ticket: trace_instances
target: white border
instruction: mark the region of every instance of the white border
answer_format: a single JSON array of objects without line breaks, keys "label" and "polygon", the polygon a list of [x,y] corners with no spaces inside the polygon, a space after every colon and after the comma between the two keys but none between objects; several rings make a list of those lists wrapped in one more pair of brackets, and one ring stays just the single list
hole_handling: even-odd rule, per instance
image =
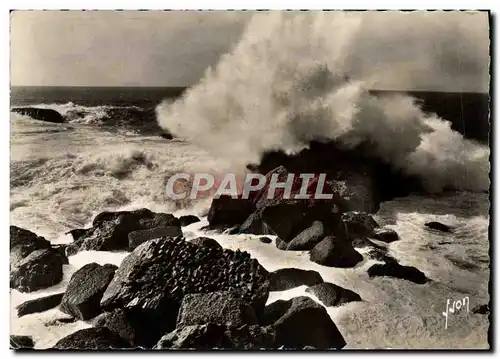
[{"label": "white border", "polygon": [[[492,1],[477,0],[472,2],[459,0],[437,1],[433,0],[405,1],[379,1],[375,2],[354,0],[343,2],[335,2],[320,0],[297,1],[289,0],[256,0],[238,1],[237,5],[234,1],[213,1],[208,4],[204,0],[164,1],[160,2],[149,0],[134,1],[114,0],[108,0],[104,3],[102,0],[68,1],[47,0],[42,2],[34,0],[20,0],[16,1],[4,0],[1,5],[0,19],[2,32],[0,36],[2,53],[0,57],[2,66],[1,99],[1,107],[3,115],[0,121],[2,141],[0,141],[1,183],[0,219],[3,232],[2,244],[5,248],[1,252],[5,259],[2,262],[6,273],[8,269],[9,257],[7,248],[8,244],[9,200],[9,111],[9,19],[8,9],[158,9],[306,9],[327,9],[335,7],[337,9],[439,9],[492,9],[494,13],[498,8],[498,0]],[[3,340],[2,348],[9,357],[15,355],[8,348],[7,338],[9,333],[9,306],[7,305],[10,295],[6,293],[2,298],[2,308],[5,314],[0,336]],[[4,275],[4,282],[0,286],[7,292],[7,275]],[[496,326],[494,342],[498,344],[498,333],[500,329]],[[416,354],[427,357],[438,354],[428,352]],[[101,358],[104,353],[88,353],[95,358]],[[495,158],[500,158],[498,145],[495,150]],[[495,139],[499,136],[498,131],[500,126],[495,126]],[[63,357],[71,357],[72,354],[57,354]],[[171,356],[180,355],[170,352],[163,355]],[[271,355],[268,353],[256,353],[251,355]],[[128,353],[133,357],[141,355],[138,353]],[[494,105],[498,110],[498,104],[495,96]],[[456,355],[452,353],[442,354],[450,357]],[[498,73],[498,62],[495,60],[495,68]],[[495,212],[494,217],[495,222],[499,215]],[[304,356],[310,356],[314,354],[300,353]],[[482,354],[470,353],[468,357]],[[495,268],[496,279],[500,278]],[[356,354],[362,356],[374,353]],[[325,355],[336,355],[331,352]],[[494,200],[497,204],[497,194]],[[206,356],[210,354],[197,354]]]}]

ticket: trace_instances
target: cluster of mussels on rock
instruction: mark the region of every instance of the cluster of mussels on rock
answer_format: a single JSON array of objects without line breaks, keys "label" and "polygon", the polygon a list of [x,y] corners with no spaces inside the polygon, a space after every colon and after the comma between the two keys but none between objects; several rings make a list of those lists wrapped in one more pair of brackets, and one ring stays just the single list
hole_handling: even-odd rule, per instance
[{"label": "cluster of mussels on rock", "polygon": [[[88,263],[73,274],[65,291],[25,302],[17,307],[19,317],[57,307],[68,316],[55,319],[54,325],[80,320],[92,323],[92,327],[74,332],[55,343],[54,349],[210,349],[341,349],[347,344],[324,308],[362,300],[357,293],[325,281],[318,272],[293,268],[285,268],[270,273],[246,252],[223,249],[213,238],[201,237],[186,242],[181,227],[200,221],[196,216],[177,217],[140,208],[136,211],[104,212],[95,217],[91,228],[70,230],[74,242],[66,246],[56,246],[32,232],[14,226],[10,227],[10,287],[22,292],[30,292],[50,287],[62,281],[64,264],[68,264],[68,257],[84,250],[131,252],[119,266]],[[326,144],[311,144],[310,148],[293,157],[278,152],[265,156],[257,170],[269,177],[276,172],[283,181],[289,172],[296,173],[328,173],[324,193],[332,193],[333,200],[303,200],[285,199],[279,189],[275,198],[267,199],[267,186],[247,199],[235,199],[225,196],[213,200],[208,216],[209,229],[228,230],[232,233],[278,236],[274,243],[279,250],[309,251],[311,260],[320,265],[344,268],[357,266],[366,259],[380,261],[368,269],[369,276],[390,276],[423,284],[430,280],[415,267],[404,266],[388,254],[387,244],[400,239],[392,229],[380,227],[370,214],[378,210],[380,202],[407,193],[416,186],[412,179],[402,178],[382,164],[354,157]],[[270,291],[286,290],[303,285],[308,286],[307,292],[315,295],[323,305],[317,303],[308,297],[297,297],[287,301],[279,300],[266,306]],[[32,339],[20,336],[10,336],[13,348],[34,346]],[[318,181],[312,181],[307,193],[315,193]],[[444,231],[442,226],[430,222],[428,228]],[[365,259],[355,248],[368,248]],[[270,237],[261,237],[261,243],[272,243]]]}]

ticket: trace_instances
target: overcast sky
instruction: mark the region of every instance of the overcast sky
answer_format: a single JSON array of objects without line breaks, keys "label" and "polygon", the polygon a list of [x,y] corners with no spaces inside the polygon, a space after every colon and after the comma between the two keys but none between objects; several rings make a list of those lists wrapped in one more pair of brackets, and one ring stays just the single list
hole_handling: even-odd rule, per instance
[{"label": "overcast sky", "polygon": [[[241,36],[248,21],[253,14],[249,12],[169,12],[151,11],[147,12],[131,11],[122,12],[106,11],[18,11],[11,14],[11,85],[16,86],[22,85],[83,86],[182,86],[195,84],[208,66],[215,65],[222,54],[230,50]],[[449,51],[455,51],[456,45],[448,46],[448,38],[440,35],[440,29],[446,28],[446,21],[434,22],[443,27],[435,29],[425,25],[413,29],[410,20],[419,18],[412,15],[399,22],[382,18],[380,11],[375,20],[370,21],[376,29],[385,28],[374,40],[367,38],[359,43],[362,47],[369,48],[370,58],[359,57],[359,63],[352,64],[360,74],[375,62],[385,66],[386,71],[394,73],[393,68],[414,59],[419,59],[419,51],[438,51],[440,55],[450,59]],[[458,15],[464,32],[456,37],[463,42],[463,53],[459,53],[460,64],[449,70],[447,62],[437,70],[433,64],[436,76],[425,76],[431,79],[440,76],[457,90],[466,89],[488,91],[488,20],[486,12],[474,17],[464,13]],[[390,48],[379,45],[386,39],[398,34],[403,25],[408,35],[397,43],[391,38]],[[408,77],[429,71],[426,62],[418,60]],[[390,50],[394,46],[401,46],[399,52]],[[391,87],[389,76],[386,86]],[[412,77],[407,83],[415,81]],[[373,32],[367,31],[368,37]]]}]

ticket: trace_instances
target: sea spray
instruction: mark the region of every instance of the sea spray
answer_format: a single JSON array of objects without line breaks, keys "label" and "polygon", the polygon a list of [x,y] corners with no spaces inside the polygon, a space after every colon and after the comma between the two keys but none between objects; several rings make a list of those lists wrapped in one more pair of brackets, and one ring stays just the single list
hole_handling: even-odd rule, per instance
[{"label": "sea spray", "polygon": [[[209,151],[212,155],[230,161],[236,169],[251,163],[258,163],[264,152],[280,149],[292,154],[307,147],[311,140],[334,140],[343,147],[353,148],[363,143],[371,143],[374,154],[407,173],[420,176],[429,191],[438,192],[446,188],[479,191],[489,188],[489,149],[466,139],[451,129],[450,123],[422,111],[415,99],[404,95],[373,96],[368,90],[381,83],[388,75],[387,68],[379,72],[380,66],[361,65],[371,56],[368,50],[374,46],[359,47],[368,43],[371,35],[375,40],[380,37],[374,29],[375,19],[356,13],[294,13],[273,12],[255,15],[242,38],[231,53],[224,55],[214,69],[208,69],[203,79],[174,104],[161,104],[157,109],[158,123],[165,129]],[[439,43],[446,43],[446,51],[425,52],[417,57],[418,64],[431,71],[426,75],[431,81],[440,62],[452,62],[465,51],[475,48],[460,49],[465,28],[458,22],[453,22],[451,28],[439,33]],[[397,89],[411,89],[406,72],[415,69],[414,58],[403,56],[402,51],[392,52],[390,45],[415,37],[413,28],[404,27],[404,21],[400,19],[391,24],[407,31],[394,32],[383,45],[388,45],[385,64],[394,64],[394,71],[389,82]],[[427,26],[439,29],[438,23],[431,17],[422,17],[421,27],[428,34]],[[432,45],[419,40],[419,48],[432,49]],[[481,64],[472,64],[469,60],[468,69],[482,69]],[[395,82],[399,75],[402,80],[401,85]]]}]

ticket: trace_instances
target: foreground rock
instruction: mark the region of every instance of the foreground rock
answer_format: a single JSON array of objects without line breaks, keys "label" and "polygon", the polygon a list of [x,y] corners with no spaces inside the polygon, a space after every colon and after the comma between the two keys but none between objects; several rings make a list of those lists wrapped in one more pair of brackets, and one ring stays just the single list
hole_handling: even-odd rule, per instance
[{"label": "foreground rock", "polygon": [[90,263],[81,268],[73,274],[61,302],[60,309],[64,313],[69,314],[81,320],[86,320],[94,317],[101,313],[100,301],[104,292],[111,281],[117,267],[111,264],[106,264],[102,267],[96,263]]},{"label": "foreground rock", "polygon": [[183,216],[179,217],[180,224],[182,227],[190,225],[190,224],[200,222],[200,220],[197,216],[191,215],[185,215],[187,216]]},{"label": "foreground rock", "polygon": [[256,325],[244,325],[240,327],[229,327],[222,325],[207,323],[208,324],[187,326],[177,329],[161,338],[153,349],[161,350],[178,349],[212,349],[216,348],[223,349],[239,349],[243,350],[260,349],[268,349],[272,347],[274,342],[274,331],[269,328],[263,328]]},{"label": "foreground rock", "polygon": [[365,237],[369,236],[373,233],[375,229],[379,227],[378,223],[374,220],[372,216],[366,213],[354,211],[350,211],[342,214],[341,219],[345,232],[347,238]]},{"label": "foreground rock", "polygon": [[19,262],[25,258],[31,253],[36,250],[45,249],[50,249],[51,245],[49,241],[42,237],[37,235],[31,231],[15,226],[10,226],[10,264],[11,268]]},{"label": "foreground rock", "polygon": [[239,296],[237,292],[214,292],[208,293],[189,294],[184,297],[179,311],[176,328],[181,328],[185,326],[198,325],[209,323],[229,326],[256,325],[257,319],[251,306]]},{"label": "foreground rock", "polygon": [[382,241],[387,243],[391,243],[400,239],[396,231],[386,228],[376,228],[372,234],[371,233],[371,237],[377,240]]},{"label": "foreground rock", "polygon": [[299,349],[307,346],[311,346],[317,349],[342,349],[346,344],[346,342],[326,311],[324,307],[318,304],[308,297],[296,297],[289,301],[280,300],[273,303],[266,307],[263,325],[268,325],[275,330],[275,346],[293,349]]},{"label": "foreground rock", "polygon": [[133,250],[141,244],[149,240],[157,238],[173,237],[177,237],[182,236],[182,229],[178,226],[169,226],[167,227],[157,227],[149,229],[134,231],[128,234],[129,243],[128,248],[131,252]]},{"label": "foreground rock", "polygon": [[270,273],[270,291],[282,291],[287,290],[304,285],[311,286],[324,282],[321,276],[318,272],[310,270],[304,270],[296,268],[283,268]]},{"label": "foreground rock", "polygon": [[10,335],[10,348],[16,350],[28,349],[32,349],[34,347],[34,343],[32,338],[31,336],[17,335]]},{"label": "foreground rock", "polygon": [[131,345],[117,334],[104,327],[99,327],[95,328],[89,328],[80,330],[69,335],[63,338],[56,343],[53,349],[64,350],[103,350],[124,349],[131,348]]},{"label": "foreground rock", "polygon": [[268,297],[268,273],[255,259],[251,259],[249,254],[245,252],[209,248],[195,245],[180,238],[155,239],[142,244],[125,258],[105,292],[101,301],[101,307],[108,312],[118,308],[126,309],[141,318],[146,327],[144,335],[149,341],[143,345],[151,348],[161,336],[174,328],[181,301],[187,294],[223,291],[229,288],[239,291],[241,297],[258,313],[262,311]]},{"label": "foreground rock", "polygon": [[353,267],[358,263],[364,259],[361,254],[355,250],[350,242],[343,240],[339,240],[334,237],[326,237],[310,251],[310,260],[321,265],[332,267],[345,268]]},{"label": "foreground rock", "polygon": [[306,292],[309,293],[314,294],[325,306],[330,307],[339,306],[350,302],[357,301],[362,301],[361,297],[356,293],[350,290],[341,287],[334,284],[325,282],[323,283],[317,284],[306,289]]},{"label": "foreground rock", "polygon": [[144,208],[134,211],[108,212],[102,212],[95,217],[92,228],[85,231],[80,232],[80,238],[67,247],[67,254],[72,255],[82,250],[108,251],[129,250],[129,240],[128,235],[132,232],[136,231],[153,229],[159,227],[180,227],[180,222],[177,218],[170,214],[160,213],[156,213]]},{"label": "foreground rock", "polygon": [[417,284],[426,284],[429,280],[423,272],[414,267],[408,266],[403,266],[396,262],[390,262],[383,264],[376,264],[368,269],[368,273],[370,277],[377,276],[388,276],[396,278],[403,279],[413,282]]},{"label": "foreground rock", "polygon": [[209,248],[220,249],[222,250],[223,249],[221,245],[214,239],[207,237],[199,237],[190,241],[190,242],[199,246],[201,246]]},{"label": "foreground rock", "polygon": [[26,257],[13,265],[10,272],[10,288],[16,289],[22,292],[30,292],[50,287],[58,283],[62,280],[63,276],[62,266],[64,261],[58,251],[51,249],[39,249],[32,252]]},{"label": "foreground rock", "polygon": [[147,323],[143,323],[142,319],[134,316],[132,313],[122,309],[117,309],[111,312],[104,312],[93,320],[93,325],[96,327],[104,327],[119,335],[123,339],[135,347],[141,347],[143,342],[147,342],[147,338],[144,337],[144,333],[148,333],[145,327],[147,327]]},{"label": "foreground rock", "polygon": [[60,304],[63,297],[64,293],[59,293],[51,295],[26,301],[16,307],[17,311],[17,314],[19,318],[25,315],[34,313],[43,312],[56,307]]},{"label": "foreground rock", "polygon": [[52,109],[48,109],[29,107],[24,107],[20,108],[14,108],[10,111],[28,116],[34,119],[39,120],[46,122],[57,123],[64,123],[64,117],[58,112]]},{"label": "foreground rock", "polygon": [[439,231],[448,233],[452,232],[452,228],[449,226],[442,223],[433,221],[434,222],[429,222],[425,223],[425,227]]},{"label": "foreground rock", "polygon": [[324,227],[321,221],[314,221],[310,227],[306,229],[301,232],[290,241],[287,245],[286,250],[311,250],[318,243],[323,239],[324,235]]}]

